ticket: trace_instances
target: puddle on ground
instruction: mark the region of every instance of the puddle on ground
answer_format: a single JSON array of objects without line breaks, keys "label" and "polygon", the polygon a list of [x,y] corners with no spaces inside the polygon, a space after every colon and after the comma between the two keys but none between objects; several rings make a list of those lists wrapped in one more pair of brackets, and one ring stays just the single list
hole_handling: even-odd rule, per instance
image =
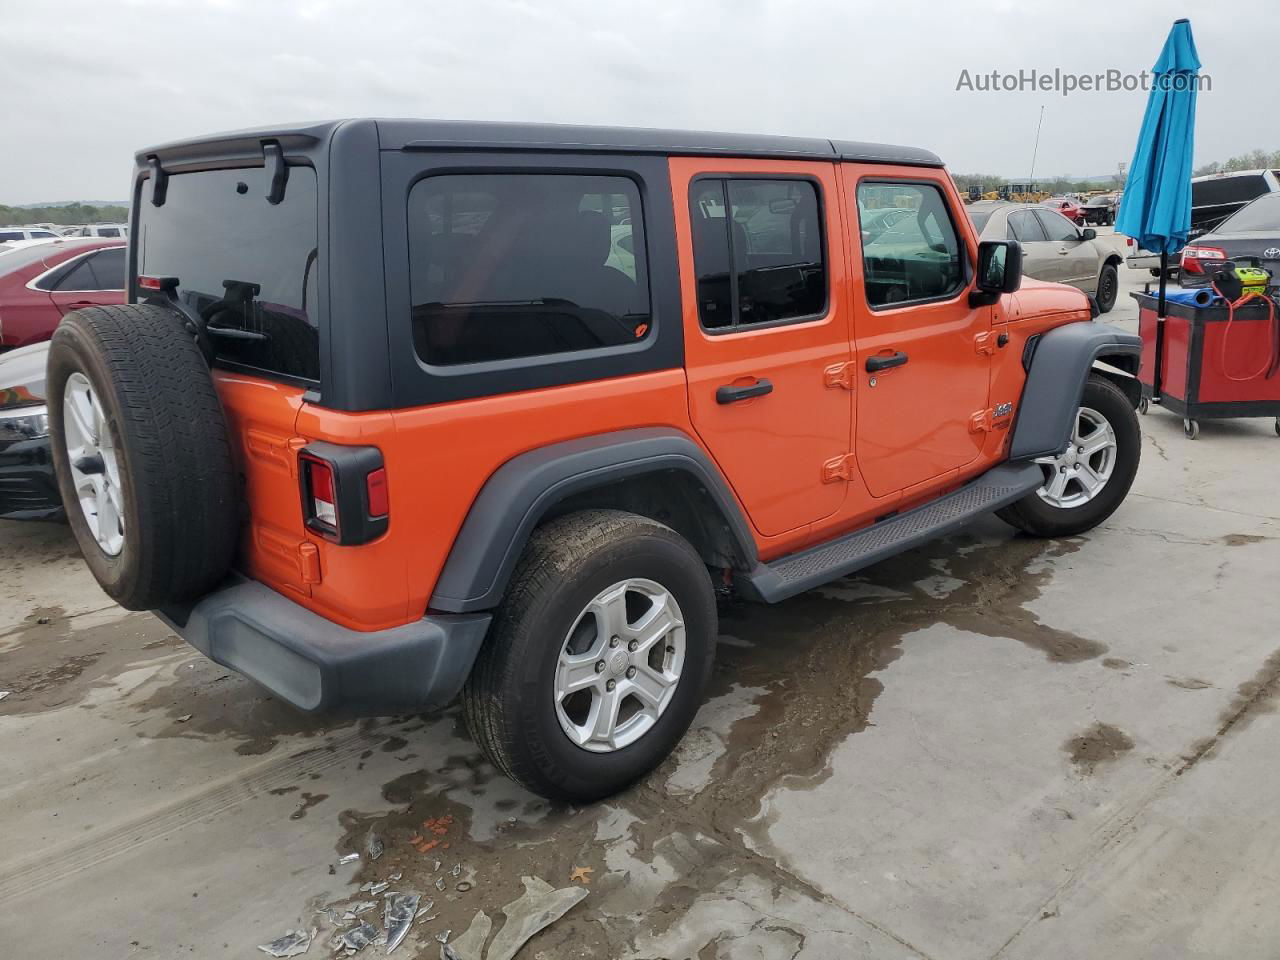
[{"label": "puddle on ground", "polygon": [[1069,739],[1062,748],[1068,753],[1072,762],[1082,774],[1093,775],[1100,766],[1111,762],[1134,747],[1134,743],[1130,737],[1119,729],[1111,725],[1099,722],[1080,734]]},{"label": "puddle on ground", "polygon": [[[465,929],[477,908],[493,913],[521,893],[520,876],[530,874],[562,887],[574,874],[589,876],[592,894],[582,909],[538,936],[529,953],[626,956],[639,933],[654,938],[681,920],[701,893],[745,874],[764,877],[775,894],[814,899],[815,892],[743,841],[769,828],[756,820],[763,797],[784,779],[789,787],[811,788],[825,781],[834,746],[867,727],[884,682],[879,675],[900,656],[902,637],[940,621],[969,632],[1021,642],[1056,663],[1073,664],[1103,655],[1106,645],[1044,624],[1027,608],[1053,576],[1053,560],[1079,550],[1079,543],[964,534],[893,559],[868,572],[774,606],[722,602],[716,666],[704,710],[680,749],[647,779],[607,802],[583,809],[541,801],[518,789],[491,767],[467,740],[455,708],[408,742],[429,759],[427,764],[387,782],[381,792],[390,809],[378,812],[344,811],[336,853],[361,850],[370,829],[382,837],[387,851],[377,862],[362,864],[355,884],[403,875],[393,887],[435,899],[430,932]],[[444,726],[449,746],[429,747]],[[1122,741],[1103,738],[1116,753]]]}]

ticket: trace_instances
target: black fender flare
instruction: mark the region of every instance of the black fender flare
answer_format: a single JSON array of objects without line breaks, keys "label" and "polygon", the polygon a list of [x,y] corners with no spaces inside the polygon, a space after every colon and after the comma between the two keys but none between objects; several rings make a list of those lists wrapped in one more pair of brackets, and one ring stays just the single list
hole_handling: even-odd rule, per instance
[{"label": "black fender flare", "polygon": [[738,550],[740,563],[748,569],[757,563],[755,541],[728,484],[707,455],[688,435],[676,429],[655,427],[624,430],[552,444],[517,456],[499,467],[481,488],[456,538],[430,600],[430,609],[457,614],[491,609],[500,602],[516,564],[534,527],[557,503],[576,493],[637,475],[676,470],[691,474],[716,504]]},{"label": "black fender flare", "polygon": [[1023,359],[1027,374],[1010,447],[1010,459],[1015,461],[1060,454],[1068,441],[1089,374],[1095,362],[1100,360],[1136,376],[1141,350],[1141,339],[1105,322],[1070,322],[1029,339]]}]

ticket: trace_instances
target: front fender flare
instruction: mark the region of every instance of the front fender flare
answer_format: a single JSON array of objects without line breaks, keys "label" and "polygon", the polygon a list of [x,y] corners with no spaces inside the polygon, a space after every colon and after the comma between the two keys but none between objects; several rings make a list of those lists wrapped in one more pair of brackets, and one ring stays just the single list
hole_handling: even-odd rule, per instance
[{"label": "front fender flare", "polygon": [[641,474],[675,470],[690,473],[707,492],[722,515],[745,569],[756,565],[756,547],[748,525],[724,478],[704,451],[680,430],[656,427],[624,430],[557,443],[521,454],[499,467],[482,487],[461,528],[432,594],[429,607],[437,612],[462,613],[491,609],[500,602],[513,570],[534,527],[556,504],[572,494]]},{"label": "front fender flare", "polygon": [[1060,454],[1068,441],[1090,371],[1095,361],[1104,358],[1123,359],[1125,368],[1136,371],[1141,351],[1141,339],[1105,322],[1071,322],[1036,336],[1024,358],[1027,374],[1010,448],[1010,459],[1016,461]]}]

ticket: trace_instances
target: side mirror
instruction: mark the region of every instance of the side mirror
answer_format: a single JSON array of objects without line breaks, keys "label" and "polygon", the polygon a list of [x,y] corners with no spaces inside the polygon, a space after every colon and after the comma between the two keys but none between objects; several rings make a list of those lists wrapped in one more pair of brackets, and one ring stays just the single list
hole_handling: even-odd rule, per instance
[{"label": "side mirror", "polygon": [[980,242],[978,250],[977,276],[975,286],[969,297],[970,306],[993,305],[1003,293],[1012,293],[1019,289],[1022,276],[1022,252],[1020,243],[1015,240],[990,240]]},{"label": "side mirror", "polygon": [[1097,233],[1095,229],[1087,227],[1082,230],[1081,238],[1086,241],[1095,239],[1097,237]]}]

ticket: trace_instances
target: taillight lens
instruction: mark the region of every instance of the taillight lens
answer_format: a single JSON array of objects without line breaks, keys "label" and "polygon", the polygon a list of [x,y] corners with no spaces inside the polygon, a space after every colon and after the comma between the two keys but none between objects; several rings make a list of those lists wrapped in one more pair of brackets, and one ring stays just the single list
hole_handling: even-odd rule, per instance
[{"label": "taillight lens", "polygon": [[299,475],[304,523],[311,530],[343,546],[367,543],[385,533],[389,525],[389,497],[388,478],[380,449],[372,446],[349,446],[316,441],[299,450]]},{"label": "taillight lens", "polygon": [[330,528],[336,533],[338,529],[338,518],[335,480],[332,466],[327,462],[314,457],[302,456],[304,493],[309,502],[311,518]]},{"label": "taillight lens", "polygon": [[1228,258],[1224,249],[1210,246],[1194,245],[1183,248],[1181,266],[1182,271],[1189,274],[1203,274],[1207,272],[1205,268],[1218,266],[1210,261],[1224,261]]}]

